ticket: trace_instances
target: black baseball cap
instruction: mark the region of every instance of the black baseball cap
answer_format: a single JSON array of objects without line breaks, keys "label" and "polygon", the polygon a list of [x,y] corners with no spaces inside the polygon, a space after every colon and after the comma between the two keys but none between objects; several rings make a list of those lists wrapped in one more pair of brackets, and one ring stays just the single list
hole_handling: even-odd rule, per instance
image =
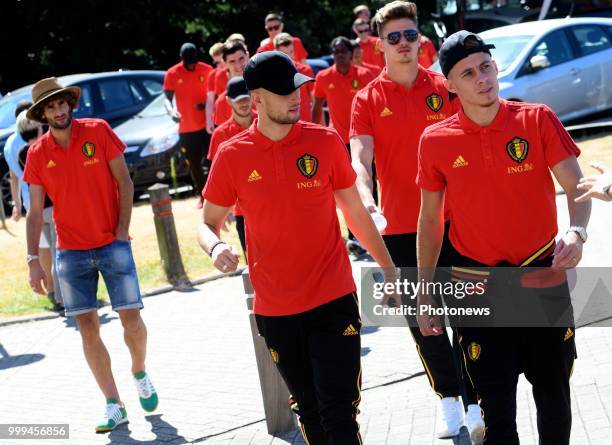
[{"label": "black baseball cap", "polygon": [[262,88],[279,95],[289,95],[304,84],[315,80],[298,72],[294,64],[286,54],[278,51],[265,51],[257,54],[250,59],[245,68],[243,74],[248,90],[252,90]]},{"label": "black baseball cap", "polygon": [[478,35],[468,31],[462,30],[453,34],[446,39],[439,50],[439,61],[443,74],[447,77],[451,69],[460,61],[472,54],[480,52],[491,54],[490,50],[496,47],[492,44],[486,44]]},{"label": "black baseball cap", "polygon": [[183,61],[187,64],[195,64],[198,60],[198,52],[196,46],[192,43],[187,42],[182,45],[180,51],[180,56]]},{"label": "black baseball cap", "polygon": [[242,76],[238,76],[232,78],[228,81],[226,89],[227,95],[234,103],[244,98],[251,97],[245,81]]}]

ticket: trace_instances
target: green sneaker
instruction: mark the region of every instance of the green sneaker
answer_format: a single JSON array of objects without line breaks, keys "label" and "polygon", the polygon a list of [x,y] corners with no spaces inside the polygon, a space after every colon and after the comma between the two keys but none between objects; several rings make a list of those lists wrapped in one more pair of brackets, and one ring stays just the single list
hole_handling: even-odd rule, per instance
[{"label": "green sneaker", "polygon": [[134,375],[134,379],[137,389],[141,406],[145,411],[150,412],[154,411],[157,407],[159,402],[157,393],[147,373],[143,371]]},{"label": "green sneaker", "polygon": [[122,424],[128,423],[127,413],[125,408],[117,403],[117,401],[113,399],[108,399],[105,413],[104,420],[98,424],[95,428],[96,433],[105,433],[114,430],[118,426]]}]

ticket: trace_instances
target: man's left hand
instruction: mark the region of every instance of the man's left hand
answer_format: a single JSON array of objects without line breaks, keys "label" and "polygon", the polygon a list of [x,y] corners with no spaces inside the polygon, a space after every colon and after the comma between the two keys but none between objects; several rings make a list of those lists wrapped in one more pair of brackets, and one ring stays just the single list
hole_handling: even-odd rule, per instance
[{"label": "man's left hand", "polygon": [[554,257],[552,267],[562,269],[572,268],[576,267],[582,258],[583,242],[577,233],[570,231],[565,234],[557,244],[554,253]]},{"label": "man's left hand", "polygon": [[119,240],[124,241],[128,241],[129,239],[129,234],[127,230],[117,230],[116,233],[116,239]]}]

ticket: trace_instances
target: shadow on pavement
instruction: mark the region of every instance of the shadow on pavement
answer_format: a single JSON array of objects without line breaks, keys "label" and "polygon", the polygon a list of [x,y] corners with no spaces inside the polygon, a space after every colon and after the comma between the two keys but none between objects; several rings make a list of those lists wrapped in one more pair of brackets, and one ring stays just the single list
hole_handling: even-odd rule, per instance
[{"label": "shadow on pavement", "polygon": [[151,430],[157,437],[151,440],[138,440],[130,437],[131,431],[128,424],[125,426],[119,426],[116,430],[112,431],[108,434],[109,444],[118,445],[153,445],[170,442],[174,445],[190,443],[182,436],[178,435],[178,429],[167,422],[161,419],[162,413],[155,415],[149,415],[144,418],[151,423]]},{"label": "shadow on pavement", "polygon": [[31,354],[24,354],[12,356],[8,353],[4,347],[0,343],[0,370],[3,370],[16,367],[25,366],[39,361],[45,358],[45,355],[37,353]]},{"label": "shadow on pavement", "polygon": [[[106,314],[106,313],[99,316],[100,325],[103,325],[108,323],[114,320],[119,320],[118,316],[111,314]],[[63,319],[64,324],[68,328],[73,328],[78,331],[75,318],[76,317],[70,316]]]}]

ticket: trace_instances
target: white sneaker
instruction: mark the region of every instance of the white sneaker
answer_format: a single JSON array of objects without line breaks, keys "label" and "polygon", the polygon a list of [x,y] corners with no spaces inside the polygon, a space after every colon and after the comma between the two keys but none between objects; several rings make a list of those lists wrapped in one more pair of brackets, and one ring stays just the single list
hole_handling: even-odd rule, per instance
[{"label": "white sneaker", "polygon": [[134,377],[134,381],[138,392],[140,404],[145,411],[150,412],[154,411],[157,407],[159,402],[158,395],[148,374],[144,372],[144,376],[140,376],[140,378]]},{"label": "white sneaker", "polygon": [[479,445],[483,444],[484,434],[484,428],[485,426],[480,407],[476,404],[468,404],[468,409],[465,421],[472,441],[474,445]]},{"label": "white sneaker", "polygon": [[121,424],[128,423],[127,413],[124,407],[118,404],[115,400],[109,399],[107,403],[106,409],[103,421],[98,424],[95,428],[96,433],[103,433],[111,431]]},{"label": "white sneaker", "polygon": [[461,427],[465,425],[464,421],[465,417],[464,409],[462,399],[461,397],[446,397],[441,400],[442,415],[446,425],[445,429],[438,432],[436,436],[440,439],[450,439],[458,435],[460,432]]}]

